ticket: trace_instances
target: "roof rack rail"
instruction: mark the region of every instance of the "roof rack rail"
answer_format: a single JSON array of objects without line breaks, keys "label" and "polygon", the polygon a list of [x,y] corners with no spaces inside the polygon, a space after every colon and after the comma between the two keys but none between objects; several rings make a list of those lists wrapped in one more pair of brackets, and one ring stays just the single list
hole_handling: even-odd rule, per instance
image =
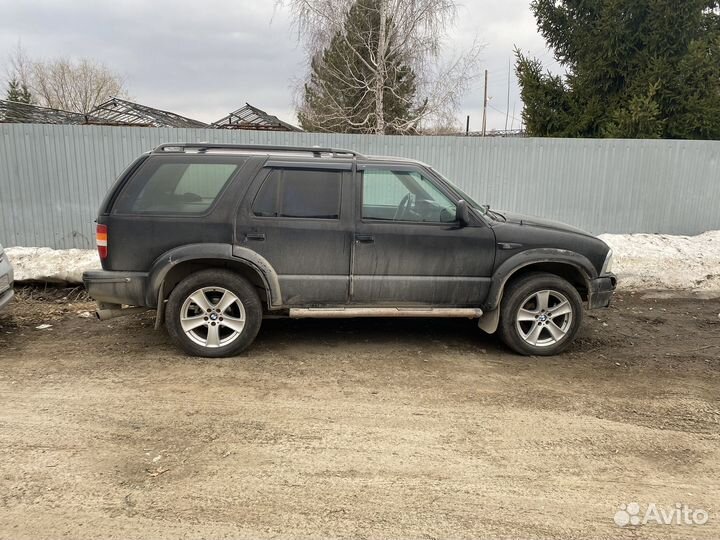
[{"label": "roof rack rail", "polygon": [[352,150],[333,148],[317,147],[269,145],[232,144],[214,143],[167,143],[157,146],[152,153],[185,153],[188,149],[198,153],[205,153],[209,150],[237,150],[279,152],[293,152],[310,153],[319,158],[323,154],[332,154],[338,156],[365,157],[361,154]]}]

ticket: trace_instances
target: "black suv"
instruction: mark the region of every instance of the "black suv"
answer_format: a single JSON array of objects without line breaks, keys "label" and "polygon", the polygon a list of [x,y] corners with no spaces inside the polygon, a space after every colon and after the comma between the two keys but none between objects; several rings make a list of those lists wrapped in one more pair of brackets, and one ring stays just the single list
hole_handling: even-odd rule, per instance
[{"label": "black suv", "polygon": [[141,156],[121,175],[102,204],[97,221],[98,248],[103,270],[84,273],[86,290],[97,302],[100,319],[137,310],[122,307],[157,308],[156,328],[164,321],[173,340],[191,355],[214,357],[235,355],[253,343],[264,317],[454,317],[479,319],[479,327],[490,334],[498,330],[504,342],[518,354],[551,355],[569,346],[582,321],[584,301],[590,309],[608,306],[617,282],[610,270],[612,254],[607,245],[595,237],[562,224],[493,210],[478,204],[429,166],[409,159],[367,156],[346,150],[324,148],[199,144],[165,144]]}]

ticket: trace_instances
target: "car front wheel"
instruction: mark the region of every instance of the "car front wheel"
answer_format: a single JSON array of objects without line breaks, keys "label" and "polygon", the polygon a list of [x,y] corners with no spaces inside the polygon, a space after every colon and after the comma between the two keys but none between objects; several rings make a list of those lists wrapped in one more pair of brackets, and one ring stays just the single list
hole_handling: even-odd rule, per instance
[{"label": "car front wheel", "polygon": [[564,279],[552,274],[542,273],[534,273],[520,278],[509,285],[505,292],[501,308],[500,335],[506,345],[516,352],[525,355],[534,355],[547,356],[560,353],[571,344],[581,324],[583,314],[582,299],[574,286]]},{"label": "car front wheel", "polygon": [[262,319],[262,306],[253,286],[241,276],[225,270],[208,269],[193,274],[178,284],[169,297],[166,312],[166,325],[171,338],[185,351],[193,356],[210,357],[225,357],[239,354],[253,342],[259,330]]}]

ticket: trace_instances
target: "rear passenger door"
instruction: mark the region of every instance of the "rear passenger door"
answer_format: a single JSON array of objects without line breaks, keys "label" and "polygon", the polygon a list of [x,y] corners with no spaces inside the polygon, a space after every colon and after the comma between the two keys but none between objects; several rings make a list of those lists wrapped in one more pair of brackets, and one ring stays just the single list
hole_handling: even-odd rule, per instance
[{"label": "rear passenger door", "polygon": [[279,161],[267,163],[257,176],[240,209],[236,227],[236,244],[250,249],[267,259],[277,273],[284,305],[290,306],[341,305],[349,302],[350,248],[352,240],[351,191],[351,163],[324,163],[310,164]]}]

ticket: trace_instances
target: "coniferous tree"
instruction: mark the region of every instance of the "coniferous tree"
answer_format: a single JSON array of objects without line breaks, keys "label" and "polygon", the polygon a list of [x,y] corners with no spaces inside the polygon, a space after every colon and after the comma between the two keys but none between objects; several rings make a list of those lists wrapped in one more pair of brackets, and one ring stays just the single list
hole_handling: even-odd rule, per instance
[{"label": "coniferous tree", "polygon": [[23,104],[32,104],[32,97],[27,85],[18,81],[14,76],[8,83],[8,87],[5,98],[9,102],[4,106],[0,112],[0,121],[9,122],[23,122],[26,118],[26,108]]},{"label": "coniferous tree", "polygon": [[525,108],[523,116],[529,134],[536,136],[703,139],[720,139],[720,0],[602,0],[533,0],[531,6],[542,34],[554,52],[556,60],[567,70],[565,76],[556,76],[544,71],[540,62],[517,51],[517,71]]},{"label": "coniferous tree", "polygon": [[9,101],[27,104],[32,104],[32,97],[27,85],[15,79],[9,80],[6,98]]}]

